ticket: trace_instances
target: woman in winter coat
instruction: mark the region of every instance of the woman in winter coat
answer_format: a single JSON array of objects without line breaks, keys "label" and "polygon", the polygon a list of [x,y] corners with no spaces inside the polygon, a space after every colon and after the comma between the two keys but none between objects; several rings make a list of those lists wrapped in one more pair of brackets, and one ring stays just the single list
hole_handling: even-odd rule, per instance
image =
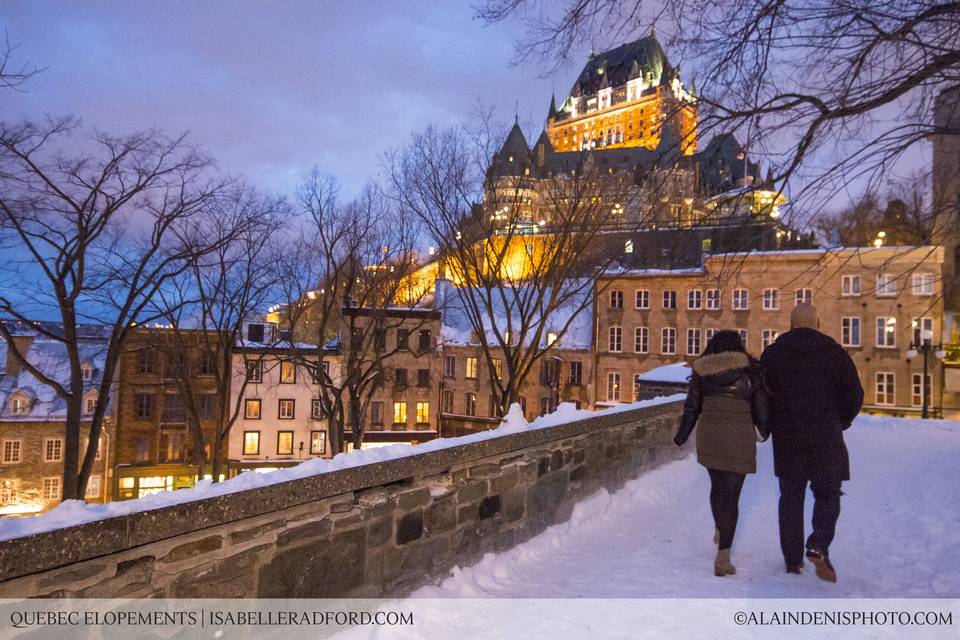
[{"label": "woman in winter coat", "polygon": [[711,480],[710,503],[716,527],[714,542],[719,544],[714,566],[716,576],[735,575],[735,568],[730,561],[730,551],[737,523],[739,498],[745,475],[756,471],[756,453],[757,431],[764,441],[769,436],[768,397],[758,361],[747,354],[739,334],[734,331],[720,331],[711,338],[702,356],[695,361],[678,433],[673,441],[678,445],[683,445],[697,426],[696,450],[698,462],[707,468]]}]

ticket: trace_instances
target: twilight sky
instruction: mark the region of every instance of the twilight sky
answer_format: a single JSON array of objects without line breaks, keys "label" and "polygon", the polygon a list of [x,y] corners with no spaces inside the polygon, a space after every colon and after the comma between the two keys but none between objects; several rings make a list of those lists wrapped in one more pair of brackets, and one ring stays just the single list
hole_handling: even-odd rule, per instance
[{"label": "twilight sky", "polygon": [[411,133],[432,123],[444,125],[464,120],[479,98],[495,106],[501,119],[511,119],[518,100],[521,120],[543,121],[553,88],[564,95],[580,68],[568,68],[557,79],[540,79],[536,67],[511,67],[512,43],[521,31],[513,23],[487,27],[475,19],[468,1],[347,2],[319,1],[140,2],[46,2],[22,0],[0,6],[0,22],[18,48],[14,60],[48,68],[19,93],[7,92],[0,102],[0,118],[36,117],[44,113],[79,115],[86,124],[119,134],[155,126],[173,135],[186,131],[212,155],[224,171],[244,176],[259,186],[288,194],[304,172],[315,165],[341,178],[347,193],[354,192],[379,169],[382,152],[405,142]]}]

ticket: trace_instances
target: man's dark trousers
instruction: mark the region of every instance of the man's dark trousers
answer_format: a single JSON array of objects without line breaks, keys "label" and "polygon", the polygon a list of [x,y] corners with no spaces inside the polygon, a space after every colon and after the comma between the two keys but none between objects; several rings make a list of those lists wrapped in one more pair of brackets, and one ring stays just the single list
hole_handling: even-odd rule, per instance
[{"label": "man's dark trousers", "polygon": [[[781,546],[786,564],[795,565],[802,563],[804,552],[804,541],[803,537],[804,525],[804,503],[807,484],[806,479],[779,478],[781,494],[779,502],[779,522]],[[815,480],[810,483],[815,500],[812,520],[813,530],[806,542],[806,547],[819,549],[826,553],[834,537],[837,522],[840,512],[841,480]]]}]

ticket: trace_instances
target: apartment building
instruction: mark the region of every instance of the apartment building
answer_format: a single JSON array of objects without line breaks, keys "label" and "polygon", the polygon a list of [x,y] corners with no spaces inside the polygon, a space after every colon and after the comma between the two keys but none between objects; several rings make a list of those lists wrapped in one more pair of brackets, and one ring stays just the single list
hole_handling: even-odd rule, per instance
[{"label": "apartment building", "polygon": [[[923,357],[908,352],[926,337],[936,346],[943,340],[943,249],[938,247],[854,247],[844,248],[711,255],[700,269],[638,270],[613,273],[598,283],[596,389],[598,406],[633,401],[643,373],[657,367],[698,357],[713,334],[722,328],[739,331],[749,352],[756,356],[788,328],[791,308],[800,301],[810,301],[820,310],[821,330],[842,344],[856,363],[866,393],[865,410],[905,415],[918,414],[924,401]],[[927,393],[929,405],[937,410],[955,405],[943,392],[943,367],[934,350],[928,358]]]}]

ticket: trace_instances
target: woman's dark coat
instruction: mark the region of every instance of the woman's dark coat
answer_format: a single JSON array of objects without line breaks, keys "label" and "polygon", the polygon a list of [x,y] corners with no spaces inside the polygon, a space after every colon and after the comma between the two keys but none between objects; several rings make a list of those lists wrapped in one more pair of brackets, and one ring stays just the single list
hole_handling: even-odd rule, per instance
[{"label": "woman's dark coat", "polygon": [[768,421],[767,414],[768,400],[759,366],[744,353],[733,351],[705,355],[695,361],[679,429],[674,441],[680,446],[688,439],[696,425],[698,432],[696,445],[698,462],[710,469],[746,474],[756,472],[756,425],[765,439]]},{"label": "woman's dark coat", "polygon": [[770,414],[776,476],[800,480],[850,480],[848,453],[842,435],[861,409],[864,393],[853,361],[843,348],[830,337],[810,328],[796,328],[782,335],[763,352],[762,359],[766,383],[771,395]]}]

